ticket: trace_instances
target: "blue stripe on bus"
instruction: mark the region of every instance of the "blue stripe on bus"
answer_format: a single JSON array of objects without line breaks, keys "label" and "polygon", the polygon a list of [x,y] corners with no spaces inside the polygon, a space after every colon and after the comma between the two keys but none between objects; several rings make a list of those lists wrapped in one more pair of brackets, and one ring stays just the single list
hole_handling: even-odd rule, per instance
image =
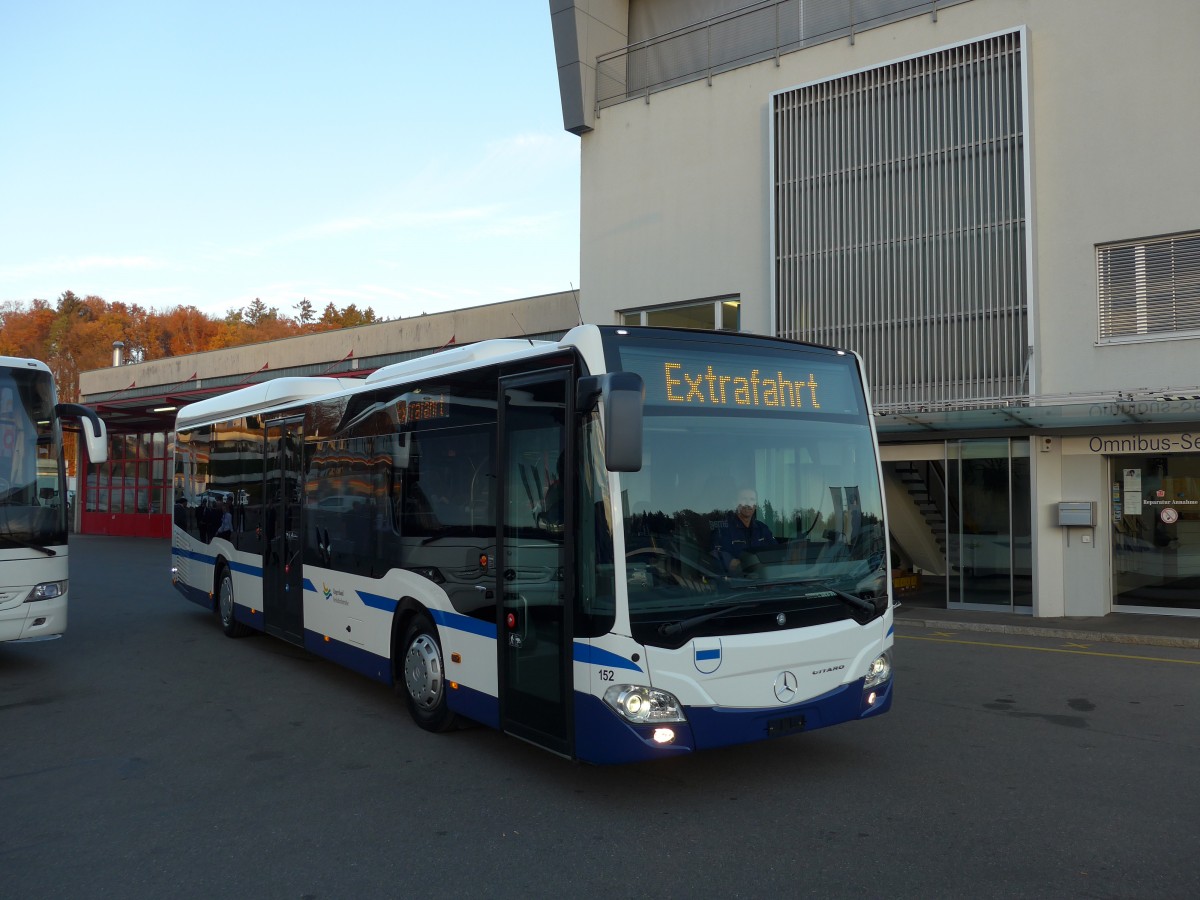
[{"label": "blue stripe on bus", "polygon": [[436,624],[447,628],[477,635],[494,640],[497,638],[497,630],[495,622],[482,620],[469,616],[437,610],[430,610],[431,614]]},{"label": "blue stripe on bus", "polygon": [[364,604],[369,607],[389,613],[394,613],[398,604],[398,600],[360,590],[355,591]]},{"label": "blue stripe on bus", "polygon": [[713,648],[715,649],[701,650],[695,650],[695,660],[706,660],[719,659],[721,656],[721,648]]},{"label": "blue stripe on bus", "polygon": [[217,557],[195,551],[187,550],[172,547],[172,554],[200,562],[210,564],[214,564]]},{"label": "blue stripe on bus", "polygon": [[[495,623],[459,614],[436,610],[429,610],[438,626],[473,634],[494,640],[498,637]],[[625,657],[587,644],[573,642],[573,660],[584,664],[643,672],[642,668]],[[365,605],[389,613],[394,613],[399,601],[384,596],[358,590],[357,594]],[[173,547],[171,553],[211,565],[216,563],[217,557]],[[262,577],[263,571],[261,567],[232,561],[228,564],[235,571],[257,577]],[[212,607],[207,593],[198,591],[192,597],[182,584],[178,584],[179,589],[196,602]],[[720,650],[699,651],[696,658],[703,659],[719,656]],[[303,581],[303,590],[319,593],[314,583],[306,577]],[[361,672],[365,668],[360,664],[343,663],[348,667]],[[261,612],[258,621],[248,622],[261,630]],[[325,652],[316,651],[318,655],[329,656]]]},{"label": "blue stripe on bus", "polygon": [[612,652],[586,644],[578,642],[573,642],[573,661],[577,662],[592,665],[631,670],[640,673],[644,670],[627,658]]},{"label": "blue stripe on bus", "polygon": [[[172,547],[172,554],[208,565],[215,565],[217,561],[217,556],[198,551]],[[230,560],[228,562],[232,571],[261,578],[263,573],[262,567]]]}]

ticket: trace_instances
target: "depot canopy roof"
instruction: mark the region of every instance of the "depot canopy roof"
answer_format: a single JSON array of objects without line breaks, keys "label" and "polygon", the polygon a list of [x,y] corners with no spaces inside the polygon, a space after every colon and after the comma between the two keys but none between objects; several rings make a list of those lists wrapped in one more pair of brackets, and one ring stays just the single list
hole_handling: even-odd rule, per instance
[{"label": "depot canopy roof", "polygon": [[1145,430],[1186,430],[1193,427],[1200,428],[1200,396],[1168,397],[1137,399],[1106,399],[1083,402],[1019,405],[1015,403],[975,409],[911,410],[877,413],[876,425],[881,442],[942,438],[960,434],[1081,431],[1102,432]]}]

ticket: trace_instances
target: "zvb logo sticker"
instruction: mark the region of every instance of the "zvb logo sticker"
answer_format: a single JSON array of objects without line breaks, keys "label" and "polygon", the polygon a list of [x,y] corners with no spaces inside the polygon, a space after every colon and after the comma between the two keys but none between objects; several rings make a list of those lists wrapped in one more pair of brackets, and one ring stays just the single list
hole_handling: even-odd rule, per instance
[{"label": "zvb logo sticker", "polygon": [[698,671],[704,674],[712,674],[720,667],[722,659],[722,650],[720,641],[714,639],[706,641],[697,640],[694,644],[694,665]]}]

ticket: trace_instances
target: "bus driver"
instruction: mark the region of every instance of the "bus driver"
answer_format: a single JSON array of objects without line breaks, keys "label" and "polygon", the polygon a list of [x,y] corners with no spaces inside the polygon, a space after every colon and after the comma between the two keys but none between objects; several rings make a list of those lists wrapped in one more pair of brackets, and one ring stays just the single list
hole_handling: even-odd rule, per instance
[{"label": "bus driver", "polygon": [[724,519],[716,524],[713,539],[713,553],[724,571],[730,574],[755,571],[759,563],[754,553],[759,549],[776,546],[777,542],[769,527],[756,517],[757,497],[754,488],[743,488],[738,492],[736,508],[727,514]]}]

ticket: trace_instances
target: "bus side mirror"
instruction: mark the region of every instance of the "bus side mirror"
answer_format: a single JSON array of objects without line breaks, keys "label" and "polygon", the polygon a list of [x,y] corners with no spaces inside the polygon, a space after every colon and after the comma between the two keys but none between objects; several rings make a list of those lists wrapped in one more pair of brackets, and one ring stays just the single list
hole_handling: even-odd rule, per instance
[{"label": "bus side mirror", "polygon": [[103,463],[107,461],[107,431],[103,420],[90,408],[79,404],[69,403],[58,403],[55,408],[56,415],[60,418],[76,418],[80,420],[82,435],[84,439],[88,458],[91,463]]},{"label": "bus side mirror", "polygon": [[604,448],[606,469],[616,472],[639,472],[642,466],[644,382],[639,374],[627,372],[617,372],[599,376],[585,376],[578,381],[577,410],[582,413],[590,410],[599,402],[604,420]]}]

